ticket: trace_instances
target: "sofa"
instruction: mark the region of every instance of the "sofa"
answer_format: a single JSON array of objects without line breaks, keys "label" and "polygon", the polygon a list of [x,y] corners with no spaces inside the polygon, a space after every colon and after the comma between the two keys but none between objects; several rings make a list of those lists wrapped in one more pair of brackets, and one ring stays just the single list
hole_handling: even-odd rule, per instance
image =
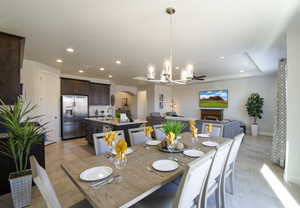
[{"label": "sofa", "polygon": [[179,121],[185,124],[185,126],[182,132],[186,132],[190,131],[188,124],[189,119],[190,120],[195,120],[196,122],[196,129],[197,127],[201,133],[202,130],[202,124],[205,123],[212,123],[219,124],[223,125],[223,137],[226,138],[233,138],[239,134],[243,132],[242,123],[241,121],[235,120],[225,120],[221,121],[207,120],[202,120],[178,116],[163,116],[158,112],[153,112],[147,117],[148,125],[152,125],[151,126],[155,125],[162,124],[169,120],[174,120]]}]

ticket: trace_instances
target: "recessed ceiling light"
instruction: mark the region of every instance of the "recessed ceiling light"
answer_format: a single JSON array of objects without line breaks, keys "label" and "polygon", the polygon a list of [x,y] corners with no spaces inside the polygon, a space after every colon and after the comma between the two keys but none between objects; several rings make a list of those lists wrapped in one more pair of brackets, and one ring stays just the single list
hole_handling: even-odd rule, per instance
[{"label": "recessed ceiling light", "polygon": [[109,78],[112,78],[112,75],[108,75]]},{"label": "recessed ceiling light", "polygon": [[84,71],[82,70],[77,71],[80,73],[84,73]]},{"label": "recessed ceiling light", "polygon": [[240,73],[244,73],[246,71],[244,70],[240,70]]},{"label": "recessed ceiling light", "polygon": [[104,71],[104,68],[102,67],[98,69],[101,71]]},{"label": "recessed ceiling light", "polygon": [[74,52],[74,49],[72,48],[67,48],[66,51],[72,53]]},{"label": "recessed ceiling light", "polygon": [[121,64],[121,62],[122,61],[118,60],[114,63],[119,64]]},{"label": "recessed ceiling light", "polygon": [[221,56],[220,59],[222,59],[222,60],[226,58],[223,56]]},{"label": "recessed ceiling light", "polygon": [[58,63],[62,63],[64,61],[60,59],[57,59],[56,62]]}]

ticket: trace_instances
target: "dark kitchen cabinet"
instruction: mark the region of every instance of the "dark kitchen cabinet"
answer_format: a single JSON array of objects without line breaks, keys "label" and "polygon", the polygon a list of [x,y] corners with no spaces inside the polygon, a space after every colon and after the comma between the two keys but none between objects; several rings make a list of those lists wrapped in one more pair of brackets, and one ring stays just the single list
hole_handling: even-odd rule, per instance
[{"label": "dark kitchen cabinet", "polygon": [[110,103],[110,85],[106,84],[90,83],[89,92],[89,104],[92,105],[109,105]]},{"label": "dark kitchen cabinet", "polygon": [[4,102],[6,104],[11,105],[15,103],[17,98],[21,93],[20,78],[20,69],[22,68],[23,62],[24,47],[25,43],[25,38],[18,36],[1,32],[0,33],[0,97]]},{"label": "dark kitchen cabinet", "polygon": [[64,95],[89,95],[89,83],[88,81],[72,79],[65,78],[61,78],[61,94]]}]

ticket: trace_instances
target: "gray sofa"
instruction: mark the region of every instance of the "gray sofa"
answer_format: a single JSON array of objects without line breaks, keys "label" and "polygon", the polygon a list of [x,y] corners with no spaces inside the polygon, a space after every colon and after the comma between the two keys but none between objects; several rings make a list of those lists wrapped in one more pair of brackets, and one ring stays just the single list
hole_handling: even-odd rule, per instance
[{"label": "gray sofa", "polygon": [[[243,132],[243,129],[241,128],[242,122],[241,122],[237,120],[225,120],[221,121],[205,120],[196,120],[196,129],[197,127],[201,133],[202,129],[202,124],[205,123],[214,123],[223,125],[223,137],[226,138],[233,138],[239,134]],[[147,117],[148,125],[152,125],[151,126],[165,123],[168,119],[166,119],[158,112],[154,112],[149,114],[151,115]],[[180,121],[183,122],[185,125],[183,132],[187,132],[191,130],[189,130],[188,121]]]}]

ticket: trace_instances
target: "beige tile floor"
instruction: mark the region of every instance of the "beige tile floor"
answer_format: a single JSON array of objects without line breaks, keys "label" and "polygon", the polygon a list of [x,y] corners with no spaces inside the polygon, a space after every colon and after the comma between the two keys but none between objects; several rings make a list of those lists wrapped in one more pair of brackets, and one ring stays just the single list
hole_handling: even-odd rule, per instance
[{"label": "beige tile floor", "polygon": [[[287,184],[282,181],[283,170],[270,162],[271,137],[255,137],[247,136],[242,144],[237,163],[235,193],[233,196],[227,195],[227,207],[232,208],[248,208],[287,207],[281,201],[283,197],[273,190],[268,181],[262,174],[262,166],[267,166],[287,191],[288,194],[300,204],[300,187],[291,184]],[[52,182],[63,207],[69,207],[83,200],[85,198],[72,183],[60,167],[62,162],[71,161],[81,157],[87,157],[93,155],[93,148],[87,145],[85,139],[76,139],[57,143],[46,146],[46,170]],[[32,208],[38,208],[43,207],[43,201],[38,190],[34,186],[32,196]],[[5,208],[12,207],[11,200],[9,195],[0,197],[0,207]],[[213,197],[208,207],[213,207]]]}]

